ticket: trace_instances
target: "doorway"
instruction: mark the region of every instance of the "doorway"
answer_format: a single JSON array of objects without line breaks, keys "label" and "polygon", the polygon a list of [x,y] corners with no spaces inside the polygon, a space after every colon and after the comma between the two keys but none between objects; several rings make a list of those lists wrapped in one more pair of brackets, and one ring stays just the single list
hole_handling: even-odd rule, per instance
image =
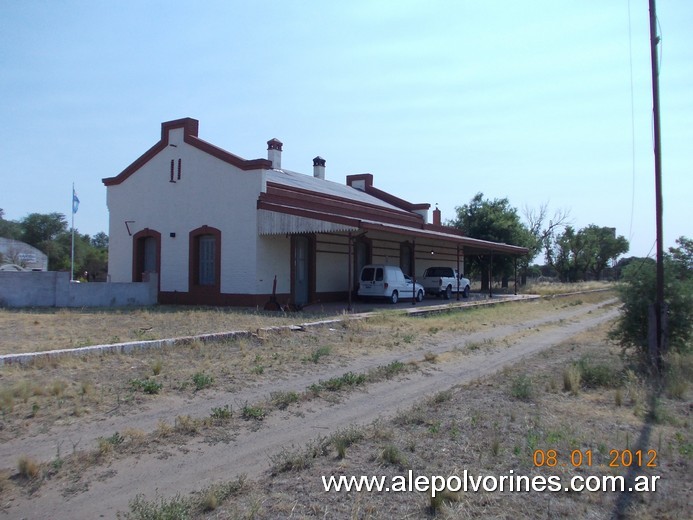
[{"label": "doorway", "polygon": [[308,236],[294,236],[292,242],[292,295],[293,303],[298,306],[302,306],[309,303],[311,294],[313,274],[312,249],[313,239]]}]

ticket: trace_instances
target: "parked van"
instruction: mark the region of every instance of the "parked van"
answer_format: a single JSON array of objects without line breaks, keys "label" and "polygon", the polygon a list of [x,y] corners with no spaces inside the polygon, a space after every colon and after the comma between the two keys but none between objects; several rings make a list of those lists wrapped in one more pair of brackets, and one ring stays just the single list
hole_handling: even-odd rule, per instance
[{"label": "parked van", "polygon": [[363,267],[360,272],[358,290],[358,296],[362,298],[384,298],[389,299],[391,303],[395,304],[401,299],[406,298],[410,299],[415,297],[418,302],[422,301],[424,296],[424,287],[417,283],[415,290],[412,279],[404,275],[399,266],[379,264],[371,264]]}]

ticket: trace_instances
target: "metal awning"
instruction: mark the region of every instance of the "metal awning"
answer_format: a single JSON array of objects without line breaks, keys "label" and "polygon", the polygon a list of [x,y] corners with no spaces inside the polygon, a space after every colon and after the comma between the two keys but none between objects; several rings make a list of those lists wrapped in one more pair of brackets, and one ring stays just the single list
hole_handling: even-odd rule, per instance
[{"label": "metal awning", "polygon": [[342,232],[359,231],[357,226],[343,224],[320,219],[260,209],[258,211],[258,234],[262,236],[271,235],[314,233]]},{"label": "metal awning", "polygon": [[387,232],[408,237],[424,238],[451,243],[461,246],[466,254],[485,254],[492,253],[513,255],[517,256],[527,254],[527,248],[500,243],[476,239],[452,233],[432,229],[418,228],[349,217],[343,215],[326,213],[320,213],[302,208],[265,202],[260,202],[258,212],[258,234],[263,235],[296,234],[305,233],[369,231],[368,230]]}]

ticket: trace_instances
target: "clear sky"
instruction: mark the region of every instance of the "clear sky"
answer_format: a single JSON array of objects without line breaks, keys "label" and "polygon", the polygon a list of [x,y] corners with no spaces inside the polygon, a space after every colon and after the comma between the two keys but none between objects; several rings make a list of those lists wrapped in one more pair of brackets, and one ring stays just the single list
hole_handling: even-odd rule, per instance
[{"label": "clear sky", "polygon": [[[161,122],[190,116],[200,121],[200,138],[247,159],[266,157],[266,141],[275,136],[284,143],[282,166],[312,175],[312,158],[319,154],[327,160],[326,178],[342,183],[348,174],[372,172],[375,186],[412,202],[438,204],[445,220],[480,191],[488,198],[506,198],[521,211],[548,203],[550,211],[569,210],[576,229],[592,224],[614,227],[632,243],[629,255],[654,255],[655,231],[651,85],[648,0],[424,1],[155,1],[0,1],[0,205],[7,219],[17,220],[33,212],[61,212],[70,218],[72,182],[81,201],[74,225],[83,233],[108,232],[107,192],[100,179],[116,175],[159,140]],[[680,235],[693,236],[693,1],[659,0],[657,7],[662,37],[660,83],[662,116],[665,248]]]}]

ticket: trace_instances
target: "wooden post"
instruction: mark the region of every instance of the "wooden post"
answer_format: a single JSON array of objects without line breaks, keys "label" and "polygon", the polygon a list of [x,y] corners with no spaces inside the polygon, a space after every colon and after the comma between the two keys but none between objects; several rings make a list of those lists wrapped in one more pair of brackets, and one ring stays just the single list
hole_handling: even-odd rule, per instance
[{"label": "wooden post", "polygon": [[493,281],[492,277],[493,269],[493,250],[491,250],[490,253],[490,258],[488,275],[489,281],[489,298],[493,297],[492,287]]},{"label": "wooden post", "polygon": [[416,305],[416,266],[415,262],[416,256],[416,242],[414,237],[412,240],[412,255],[411,259],[412,273],[413,289],[412,305]]},{"label": "wooden post", "polygon": [[661,154],[661,137],[659,91],[659,78],[657,49],[660,39],[657,35],[657,24],[655,0],[649,0],[650,20],[650,41],[652,76],[653,114],[653,127],[655,166],[656,239],[657,248],[656,253],[656,302],[655,306],[656,344],[657,367],[662,369],[662,358],[665,348],[663,315],[665,311],[664,298],[663,227],[662,175]]},{"label": "wooden post", "polygon": [[352,262],[353,264],[352,255],[352,234],[350,231],[348,234],[348,298],[348,302],[347,311],[351,312],[352,308],[352,302],[353,280],[353,273]]},{"label": "wooden post", "polygon": [[456,300],[459,301],[460,299],[460,275],[461,277],[460,270],[460,247],[457,243],[456,250],[457,274],[457,296]]}]

